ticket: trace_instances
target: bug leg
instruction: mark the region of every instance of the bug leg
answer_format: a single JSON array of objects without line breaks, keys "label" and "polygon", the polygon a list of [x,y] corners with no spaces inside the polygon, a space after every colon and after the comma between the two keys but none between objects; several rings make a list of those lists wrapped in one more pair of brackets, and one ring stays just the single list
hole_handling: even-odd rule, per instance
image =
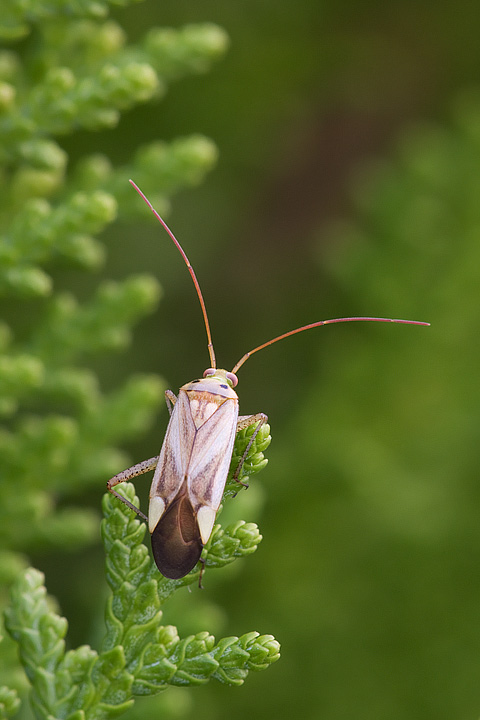
[{"label": "bug leg", "polygon": [[204,586],[202,584],[203,575],[204,575],[206,567],[206,563],[205,559],[201,558],[200,557],[199,561],[201,565],[199,577],[198,587],[203,590]]},{"label": "bug leg", "polygon": [[166,390],[165,393],[165,399],[168,411],[169,411],[169,415],[171,416],[177,397],[175,395],[171,390]]},{"label": "bug leg", "polygon": [[135,477],[154,469],[158,462],[159,456],[155,456],[139,463],[119,473],[110,479],[107,483],[107,490],[111,493],[131,509],[143,519],[148,522],[147,516],[125,498],[114,490],[113,487],[123,482],[128,481]]},{"label": "bug leg", "polygon": [[239,416],[237,423],[237,432],[248,427],[253,424],[258,423],[233,475],[233,480],[244,486],[246,488],[248,488],[248,484],[238,480],[239,475],[247,457],[251,447],[260,429],[268,420],[268,416],[263,413],[258,413],[248,416]]}]

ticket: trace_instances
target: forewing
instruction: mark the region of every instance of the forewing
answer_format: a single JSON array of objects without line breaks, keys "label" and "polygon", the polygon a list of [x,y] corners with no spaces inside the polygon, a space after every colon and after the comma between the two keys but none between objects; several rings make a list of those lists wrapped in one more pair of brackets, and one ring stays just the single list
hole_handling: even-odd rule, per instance
[{"label": "forewing", "polygon": [[188,398],[185,392],[181,390],[173,409],[152,483],[150,493],[150,497],[157,495],[165,499],[166,503],[170,502],[176,495],[186,476],[196,434],[196,430],[191,415]]},{"label": "forewing", "polygon": [[238,401],[228,398],[197,431],[188,468],[188,491],[192,504],[195,509],[203,505],[207,505],[217,510],[221,500],[231,460],[236,431],[236,426],[238,414]]}]

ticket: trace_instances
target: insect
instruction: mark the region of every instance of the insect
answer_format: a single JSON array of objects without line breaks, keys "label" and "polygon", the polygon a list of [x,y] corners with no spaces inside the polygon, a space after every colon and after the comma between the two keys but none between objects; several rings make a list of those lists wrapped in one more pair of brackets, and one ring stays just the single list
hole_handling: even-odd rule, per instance
[{"label": "insect", "polygon": [[[430,325],[424,322],[374,317],[346,317],[319,321],[294,329],[268,341],[248,352],[238,361],[230,372],[217,368],[209,322],[202,293],[194,271],[183,249],[172,232],[137,185],[130,179],[131,184],[147,204],[166,231],[183,257],[193,281],[201,306],[207,337],[210,365],[201,378],[183,385],[176,396],[168,389],[165,394],[170,419],[160,454],[137,464],[114,476],[107,483],[107,489],[147,522],[151,536],[152,550],[158,569],[166,578],[179,579],[189,573],[199,561],[204,546],[210,538],[225,486],[237,431],[256,424],[254,431],[234,473],[233,479],[239,481],[240,472],[251,447],[261,427],[269,419],[262,413],[239,417],[239,399],[234,389],[238,382],[236,373],[251,355],[278,341],[300,332],[327,324],[356,321],[388,322],[421,325]],[[148,517],[113,489],[118,484],[150,471],[155,470],[151,486]]]}]

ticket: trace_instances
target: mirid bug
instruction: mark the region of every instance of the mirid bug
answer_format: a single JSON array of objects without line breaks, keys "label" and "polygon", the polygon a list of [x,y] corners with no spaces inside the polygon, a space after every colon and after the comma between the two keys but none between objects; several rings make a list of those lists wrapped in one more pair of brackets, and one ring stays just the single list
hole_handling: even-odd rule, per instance
[{"label": "mirid bug", "polygon": [[[230,465],[235,437],[238,430],[257,424],[233,477],[237,482],[242,467],[259,430],[268,418],[264,413],[239,417],[239,400],[234,389],[238,382],[236,373],[251,355],[278,341],[300,332],[327,324],[358,321],[387,322],[420,325],[430,325],[425,322],[373,317],[349,317],[318,321],[292,330],[263,343],[247,353],[238,361],[230,372],[217,368],[210,328],[204,300],[196,275],[183,249],[172,232],[137,185],[130,179],[131,184],[147,204],[167,232],[184,259],[193,281],[200,302],[207,336],[210,365],[201,378],[181,386],[177,397],[169,390],[165,392],[170,419],[160,454],[133,466],[111,478],[107,484],[108,490],[134,511],[148,523],[151,538],[153,555],[158,568],[163,575],[172,579],[182,578],[193,569],[199,560],[204,546],[210,537],[223,493]],[[150,471],[155,470],[151,486],[148,517],[113,489],[118,484]]]}]

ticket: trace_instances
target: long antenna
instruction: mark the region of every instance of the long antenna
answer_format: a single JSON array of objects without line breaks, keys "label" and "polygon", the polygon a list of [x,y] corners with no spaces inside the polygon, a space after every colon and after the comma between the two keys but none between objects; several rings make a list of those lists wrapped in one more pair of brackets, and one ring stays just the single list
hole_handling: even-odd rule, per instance
[{"label": "long antenna", "polygon": [[278,341],[300,332],[324,325],[336,323],[361,321],[382,322],[387,322],[428,326],[431,324],[426,322],[387,318],[365,317],[348,317],[346,318],[338,318],[319,321],[298,328],[285,333],[270,340],[262,344],[245,354],[235,365],[231,372],[235,374],[238,370],[248,359],[251,355]]},{"label": "long antenna", "polygon": [[216,362],[214,350],[206,307],[199,283],[192,266],[185,252],[173,233],[159,214],[152,205],[148,199],[132,179],[129,179],[130,183],[145,202],[166,231],[183,257],[193,281],[202,310],[207,337],[211,368],[216,369]]}]

